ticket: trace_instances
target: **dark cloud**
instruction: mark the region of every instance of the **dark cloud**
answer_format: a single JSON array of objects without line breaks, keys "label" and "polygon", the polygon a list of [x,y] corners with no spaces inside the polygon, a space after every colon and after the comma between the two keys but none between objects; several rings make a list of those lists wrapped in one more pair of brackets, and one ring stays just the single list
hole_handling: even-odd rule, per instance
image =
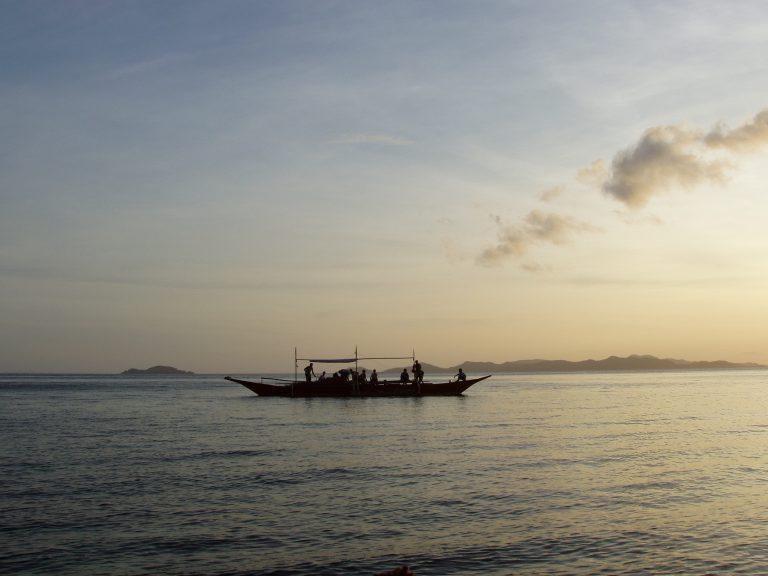
[{"label": "dark cloud", "polygon": [[707,134],[678,126],[661,126],[648,129],[634,147],[618,153],[613,159],[608,177],[601,187],[606,194],[632,208],[642,207],[655,195],[674,188],[691,188],[697,185],[709,183],[724,184],[732,165],[727,158],[713,157],[713,152],[724,151],[734,156],[753,151],[768,143],[768,110],[763,110],[752,121],[732,130],[719,126]]},{"label": "dark cloud", "polygon": [[725,178],[726,163],[721,160],[705,160],[696,150],[701,147],[701,138],[689,130],[672,126],[665,126],[648,129],[634,148],[619,153],[613,160],[609,179],[603,185],[603,192],[632,208],[637,208],[646,204],[651,197],[670,188],[680,186],[687,188],[706,182],[714,182],[721,183]]}]

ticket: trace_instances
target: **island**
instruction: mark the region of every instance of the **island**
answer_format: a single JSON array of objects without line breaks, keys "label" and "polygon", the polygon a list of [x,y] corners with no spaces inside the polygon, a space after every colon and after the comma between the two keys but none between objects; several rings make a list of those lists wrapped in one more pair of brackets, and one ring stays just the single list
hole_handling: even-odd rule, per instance
[{"label": "island", "polygon": [[187,375],[194,374],[193,372],[181,370],[170,366],[157,365],[146,369],[141,369],[131,368],[122,372],[123,375]]}]

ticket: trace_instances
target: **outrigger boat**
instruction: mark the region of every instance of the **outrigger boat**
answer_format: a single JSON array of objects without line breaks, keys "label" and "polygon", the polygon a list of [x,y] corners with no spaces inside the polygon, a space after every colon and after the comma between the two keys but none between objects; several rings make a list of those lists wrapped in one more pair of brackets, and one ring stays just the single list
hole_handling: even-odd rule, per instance
[{"label": "outrigger boat", "polygon": [[[383,380],[373,383],[369,381],[361,381],[357,378],[359,361],[372,360],[408,360],[415,361],[415,354],[407,357],[359,357],[356,349],[354,357],[330,359],[314,358],[299,358],[295,351],[295,371],[293,380],[267,377],[263,377],[257,382],[228,376],[224,379],[240,384],[260,396],[301,397],[382,397],[443,396],[455,396],[460,395],[473,385],[490,377],[490,375],[477,378],[453,379],[444,382]],[[339,364],[347,366],[354,364],[355,368],[346,376],[338,374],[321,380],[306,381],[298,379],[298,363],[301,361],[317,364]]]}]

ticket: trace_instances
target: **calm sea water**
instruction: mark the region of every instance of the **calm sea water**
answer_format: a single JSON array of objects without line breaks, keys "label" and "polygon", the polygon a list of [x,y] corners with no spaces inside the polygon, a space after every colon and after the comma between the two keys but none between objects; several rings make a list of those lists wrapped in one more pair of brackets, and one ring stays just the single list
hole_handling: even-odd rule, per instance
[{"label": "calm sea water", "polygon": [[768,566],[768,371],[730,372],[497,375],[456,398],[346,399],[264,399],[217,377],[0,376],[0,574],[115,575],[166,574],[368,575],[408,562],[418,576],[460,574],[767,574]]}]

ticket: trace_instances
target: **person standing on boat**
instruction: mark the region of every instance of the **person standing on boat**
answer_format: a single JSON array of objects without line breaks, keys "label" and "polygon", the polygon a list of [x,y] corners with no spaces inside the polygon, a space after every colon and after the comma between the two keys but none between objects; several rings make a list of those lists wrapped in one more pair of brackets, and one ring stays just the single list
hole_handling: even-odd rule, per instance
[{"label": "person standing on boat", "polygon": [[310,362],[308,366],[304,368],[305,377],[307,383],[311,383],[312,379],[312,376],[315,376],[313,369],[313,363]]},{"label": "person standing on boat", "polygon": [[459,368],[459,369],[458,373],[453,377],[455,377],[460,381],[466,381],[466,374],[464,373],[462,368]]},{"label": "person standing on boat", "polygon": [[378,382],[378,377],[377,370],[375,369],[373,369],[370,378],[370,383],[373,384],[377,384]]},{"label": "person standing on boat", "polygon": [[414,378],[417,383],[421,384],[423,381],[424,372],[420,363],[417,359],[414,365]]}]

